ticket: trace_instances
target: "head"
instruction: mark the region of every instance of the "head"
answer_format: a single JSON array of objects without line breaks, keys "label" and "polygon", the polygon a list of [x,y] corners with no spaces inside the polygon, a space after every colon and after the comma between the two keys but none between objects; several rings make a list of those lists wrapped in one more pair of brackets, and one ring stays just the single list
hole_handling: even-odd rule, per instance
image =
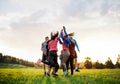
[{"label": "head", "polygon": [[45,38],[45,41],[48,41],[49,39],[49,37],[47,35]]},{"label": "head", "polygon": [[68,34],[69,37],[73,37],[74,36],[74,32]]}]

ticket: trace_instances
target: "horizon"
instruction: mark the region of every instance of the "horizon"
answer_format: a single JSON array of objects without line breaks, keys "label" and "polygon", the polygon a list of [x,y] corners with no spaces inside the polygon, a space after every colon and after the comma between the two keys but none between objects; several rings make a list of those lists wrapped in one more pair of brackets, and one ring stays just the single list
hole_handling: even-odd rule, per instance
[{"label": "horizon", "polygon": [[[64,26],[65,26],[68,33],[72,32],[76,32],[74,38],[76,39],[80,49],[80,53],[78,52],[77,51],[78,57],[78,62],[79,62],[83,61],[86,56],[91,57],[92,61],[96,61],[98,60],[103,63],[110,57],[113,63],[116,63],[118,55],[120,54],[120,1],[118,0],[97,0],[99,1],[94,0],[90,1],[91,0],[67,0],[63,1],[57,0],[53,1],[45,0],[44,1],[40,0],[10,0],[4,1],[6,0],[1,0],[0,3],[0,52],[2,52],[2,54],[8,54],[16,57],[35,62],[40,58],[41,59],[42,57],[41,44],[44,40],[44,37],[49,36],[51,32],[61,31],[63,25]],[[61,47],[58,43],[59,52],[58,50],[58,56],[60,53]]]},{"label": "horizon", "polygon": [[[17,59],[21,59],[29,62],[34,62],[34,63],[37,63],[38,62],[38,60],[43,60],[40,58],[38,59],[37,61],[33,61],[32,60],[30,61],[30,60],[27,60],[22,58],[19,58],[15,56],[9,55],[9,54],[3,54],[2,52],[0,52],[2,54],[2,56],[10,56],[10,57],[16,57]],[[99,63],[102,63],[105,64],[106,61],[108,61],[108,59],[109,57],[107,57],[107,60],[104,61],[104,62],[101,62],[99,60],[94,61],[91,59],[91,61],[92,63],[99,62]],[[83,61],[79,61],[78,63],[82,63],[86,61],[86,59],[85,59],[86,57],[89,57],[89,56],[86,56]],[[113,64],[116,64],[117,60],[116,61],[115,63],[113,63],[113,60],[110,58]],[[60,64],[60,59],[58,62]],[[120,56],[120,54],[117,55]],[[119,58],[117,57],[116,59]],[[59,56],[58,57],[59,57]],[[91,57],[90,58],[91,58]]]}]

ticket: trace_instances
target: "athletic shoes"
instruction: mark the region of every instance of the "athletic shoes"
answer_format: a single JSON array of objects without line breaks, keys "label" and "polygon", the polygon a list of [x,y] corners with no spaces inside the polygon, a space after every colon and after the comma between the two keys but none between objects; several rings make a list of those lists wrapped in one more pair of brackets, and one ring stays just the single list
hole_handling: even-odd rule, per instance
[{"label": "athletic shoes", "polygon": [[80,72],[79,69],[74,70],[77,72]]},{"label": "athletic shoes", "polygon": [[46,73],[46,76],[50,77],[50,74],[48,73]]},{"label": "athletic shoes", "polygon": [[63,75],[68,75],[68,73],[69,72],[65,71],[64,70]]},{"label": "athletic shoes", "polygon": [[53,77],[54,76],[58,76],[58,74],[52,72]]},{"label": "athletic shoes", "polygon": [[47,73],[45,71],[44,73],[45,77]]}]

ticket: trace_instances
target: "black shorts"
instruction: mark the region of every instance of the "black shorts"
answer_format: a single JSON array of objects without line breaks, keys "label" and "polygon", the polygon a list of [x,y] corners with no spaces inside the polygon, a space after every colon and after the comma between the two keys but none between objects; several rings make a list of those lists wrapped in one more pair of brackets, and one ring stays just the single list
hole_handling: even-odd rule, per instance
[{"label": "black shorts", "polygon": [[42,57],[42,61],[44,64],[48,64],[49,66],[48,57],[48,56],[43,54]]},{"label": "black shorts", "polygon": [[42,57],[42,61],[45,61],[47,56],[43,54]]}]

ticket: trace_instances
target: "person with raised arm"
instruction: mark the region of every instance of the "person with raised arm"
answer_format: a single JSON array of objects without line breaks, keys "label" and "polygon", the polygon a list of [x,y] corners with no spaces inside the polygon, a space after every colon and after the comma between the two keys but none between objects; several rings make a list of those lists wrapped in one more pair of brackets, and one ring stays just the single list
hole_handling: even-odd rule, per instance
[{"label": "person with raised arm", "polygon": [[[74,34],[74,32],[69,34],[67,34],[67,32],[65,26],[63,26],[65,34],[69,36],[70,40],[73,42],[74,42],[75,45],[78,51],[79,53],[80,51],[80,50],[76,40],[73,38]],[[77,54],[75,49],[74,59],[75,65],[75,71],[78,72],[79,72],[79,70],[77,62]]]},{"label": "person with raised arm", "polygon": [[68,35],[65,35],[63,31],[63,28],[60,33],[60,37],[62,40],[63,41],[59,40],[62,42],[60,42],[62,45],[61,58],[61,63],[63,67],[63,75],[68,75],[68,71],[66,65],[66,63],[70,55],[69,48],[70,42],[70,38],[69,40]]}]

